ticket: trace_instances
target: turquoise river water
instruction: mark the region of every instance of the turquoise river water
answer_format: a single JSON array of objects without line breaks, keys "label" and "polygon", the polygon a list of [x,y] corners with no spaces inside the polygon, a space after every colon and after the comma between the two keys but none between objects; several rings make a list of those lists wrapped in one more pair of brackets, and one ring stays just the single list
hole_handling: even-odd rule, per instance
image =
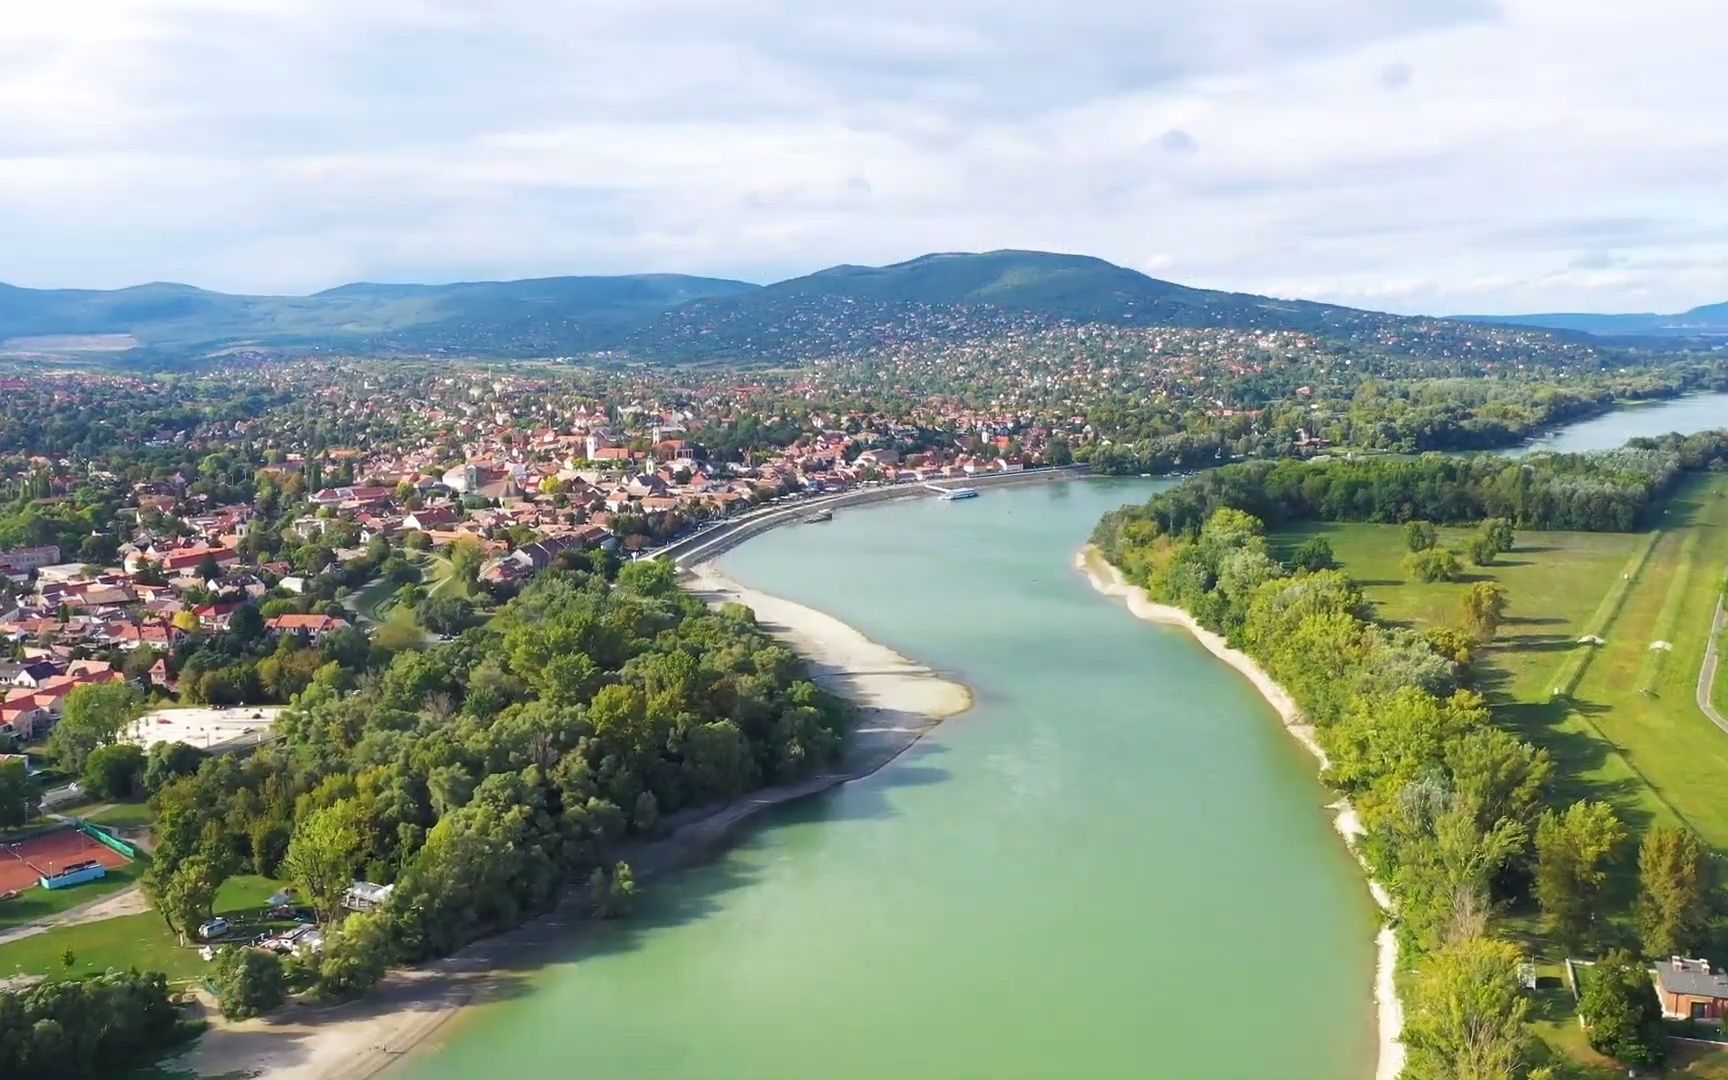
[{"label": "turquoise river water", "polygon": [[709,863],[653,883],[633,920],[581,930],[531,975],[526,993],[472,1011],[397,1073],[413,1080],[560,1076],[589,1080],[884,1080],[1182,1078],[1201,1080],[1363,1080],[1374,1071],[1373,935],[1378,924],[1360,872],[1331,828],[1313,763],[1247,682],[1178,630],[1144,623],[1090,587],[1071,562],[1101,512],[1155,491],[1157,482],[1089,480],[990,490],[968,502],[917,500],[841,510],[832,522],[773,530],[726,555],[721,566],[744,583],[817,607],[972,687],[977,704],[876,775],[764,814],[733,848]]},{"label": "turquoise river water", "polygon": [[1632,405],[1587,420],[1557,428],[1505,453],[1514,456],[1537,451],[1575,452],[1615,448],[1634,437],[1664,435],[1674,431],[1684,434],[1728,426],[1728,394],[1712,393]]}]

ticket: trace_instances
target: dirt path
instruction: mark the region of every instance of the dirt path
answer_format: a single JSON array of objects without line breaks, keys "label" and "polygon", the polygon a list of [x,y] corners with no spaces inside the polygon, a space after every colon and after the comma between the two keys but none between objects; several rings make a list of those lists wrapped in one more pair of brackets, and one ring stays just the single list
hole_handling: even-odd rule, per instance
[{"label": "dirt path", "polygon": [[139,885],[133,885],[126,888],[76,907],[59,912],[40,920],[0,931],[0,945],[34,936],[52,929],[142,913],[150,909]]}]

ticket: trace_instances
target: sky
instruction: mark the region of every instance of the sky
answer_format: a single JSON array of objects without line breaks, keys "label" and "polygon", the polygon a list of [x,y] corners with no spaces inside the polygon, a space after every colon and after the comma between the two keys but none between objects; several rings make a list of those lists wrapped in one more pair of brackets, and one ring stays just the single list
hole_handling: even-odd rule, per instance
[{"label": "sky", "polygon": [[0,281],[39,287],[110,287],[166,279],[237,292],[308,292],[351,280],[434,281],[673,270],[767,282],[839,263],[887,263],[934,251],[1034,248],[1089,254],[1187,284],[1434,314],[1577,310],[1672,311],[1728,299],[1728,84],[1720,75],[1728,5],[1708,0],[866,0],[57,0],[10,4],[0,28]]}]

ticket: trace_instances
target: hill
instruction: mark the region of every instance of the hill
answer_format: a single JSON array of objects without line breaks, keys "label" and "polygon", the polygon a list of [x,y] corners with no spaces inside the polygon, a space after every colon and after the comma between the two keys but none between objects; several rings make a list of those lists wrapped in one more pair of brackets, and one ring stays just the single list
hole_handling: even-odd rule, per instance
[{"label": "hill", "polygon": [[883,267],[844,265],[765,286],[730,280],[668,274],[554,278],[436,285],[358,282],[306,296],[233,296],[179,284],[157,283],[116,290],[32,290],[0,285],[0,339],[12,352],[136,346],[141,356],[195,356],[234,346],[492,356],[549,356],[605,353],[652,361],[791,362],[912,341],[977,340],[1008,332],[1063,323],[1301,331],[1394,352],[1445,350],[1453,339],[1481,332],[1464,323],[1392,315],[1325,304],[1188,287],[1086,256],[1008,250],[983,253],[934,254]]},{"label": "hill", "polygon": [[1527,326],[1581,332],[1599,336],[1640,337],[1728,337],[1728,302],[1696,307],[1676,314],[1638,313],[1616,314],[1576,313],[1548,313],[1500,316],[1459,316],[1469,321]]},{"label": "hill", "polygon": [[600,347],[644,317],[699,297],[718,296],[759,288],[745,282],[667,274],[608,277],[559,277],[503,282],[469,282],[440,285],[351,283],[308,296],[249,296],[218,293],[178,284],[157,283],[116,290],[31,290],[0,284],[0,341],[28,348],[33,337],[128,334],[144,348],[195,351],[246,343],[264,346],[473,352],[523,356]]}]

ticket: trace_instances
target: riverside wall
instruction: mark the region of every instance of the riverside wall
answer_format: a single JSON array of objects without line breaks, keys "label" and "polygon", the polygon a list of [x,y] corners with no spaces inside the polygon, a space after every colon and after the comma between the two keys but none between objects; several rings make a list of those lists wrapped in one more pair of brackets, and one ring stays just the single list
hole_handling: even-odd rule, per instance
[{"label": "riverside wall", "polygon": [[[903,483],[878,487],[858,488],[835,494],[799,500],[793,504],[756,510],[722,527],[676,541],[654,552],[656,557],[669,558],[680,567],[689,567],[715,557],[751,537],[778,526],[799,521],[813,512],[902,498],[934,497],[938,494],[920,483]],[[951,487],[973,487],[981,490],[1013,484],[1073,479],[1089,475],[1090,466],[1082,464],[960,478],[940,478],[930,482]]]}]

